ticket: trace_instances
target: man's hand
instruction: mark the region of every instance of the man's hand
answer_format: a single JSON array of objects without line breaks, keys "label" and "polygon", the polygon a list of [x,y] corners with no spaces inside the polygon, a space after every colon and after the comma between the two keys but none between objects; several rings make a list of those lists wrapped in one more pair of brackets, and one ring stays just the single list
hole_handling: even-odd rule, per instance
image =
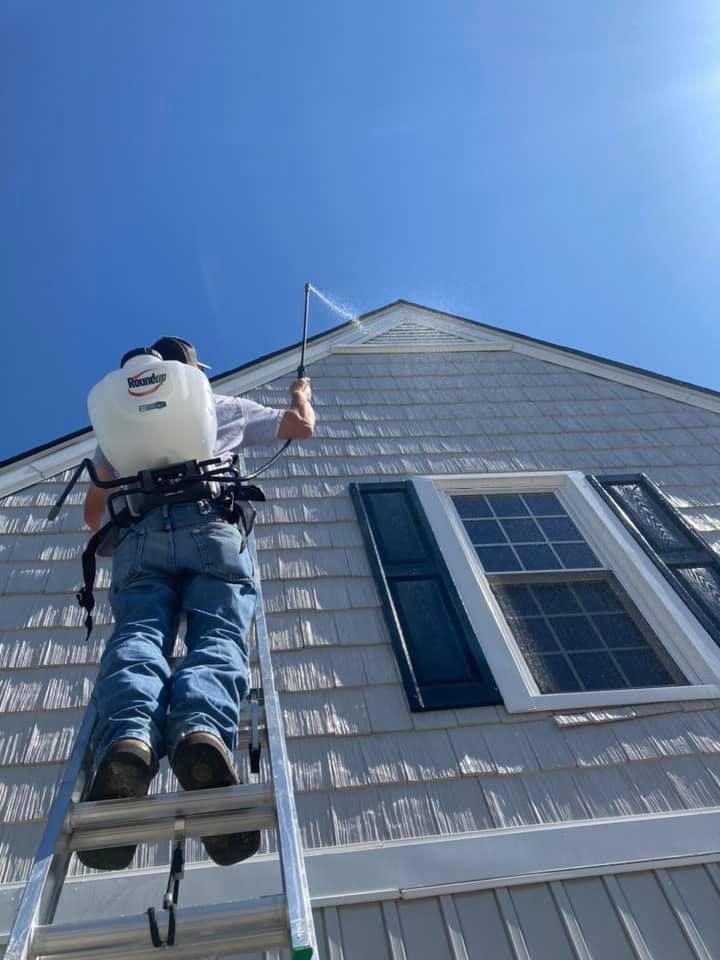
[{"label": "man's hand", "polygon": [[308,403],[311,401],[312,397],[311,387],[309,378],[301,378],[295,380],[290,386],[289,391],[291,400],[301,399]]},{"label": "man's hand", "polygon": [[315,414],[310,403],[312,393],[309,378],[299,378],[292,383],[289,390],[291,403],[291,408],[285,412],[280,424],[277,435],[278,439],[306,439],[312,436],[315,423]]}]

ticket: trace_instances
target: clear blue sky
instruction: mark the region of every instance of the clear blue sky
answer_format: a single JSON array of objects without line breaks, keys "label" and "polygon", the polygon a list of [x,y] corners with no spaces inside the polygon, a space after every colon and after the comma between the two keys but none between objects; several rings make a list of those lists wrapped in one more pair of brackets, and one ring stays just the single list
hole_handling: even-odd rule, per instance
[{"label": "clear blue sky", "polygon": [[[0,321],[2,329],[2,458],[86,425],[85,393],[127,348],[169,333],[191,338],[218,373],[300,338],[304,280],[366,311],[400,297],[717,388],[720,290],[720,5],[717,0],[517,0],[245,3],[240,0],[0,0]],[[338,318],[315,304],[311,333],[332,326]]]}]

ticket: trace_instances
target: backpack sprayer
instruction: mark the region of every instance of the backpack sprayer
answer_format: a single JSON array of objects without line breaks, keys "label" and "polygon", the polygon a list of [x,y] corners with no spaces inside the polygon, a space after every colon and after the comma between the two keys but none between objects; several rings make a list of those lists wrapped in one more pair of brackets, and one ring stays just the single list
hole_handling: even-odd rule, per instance
[{"label": "backpack sprayer", "polygon": [[[172,436],[186,445],[188,436],[188,416],[193,418],[202,449],[208,454],[214,445],[208,447],[207,438],[216,428],[213,409],[210,415],[212,393],[203,374],[176,361],[163,361],[159,354],[144,347],[125,355],[125,365],[95,386],[88,397],[90,420],[97,434],[100,424],[95,422],[102,414],[100,389],[105,384],[104,394],[114,389],[129,372],[127,391],[129,398],[140,398],[166,391],[174,382],[167,383],[168,372],[202,384],[199,389],[200,407],[205,416],[204,422],[196,416],[197,403],[184,403],[181,410],[169,406],[168,401],[159,395],[136,405],[138,414],[163,411],[162,419],[134,422],[127,403],[119,410],[122,423],[113,428],[109,445],[105,438],[99,445],[113,465],[140,458],[137,450],[140,444],[147,460],[158,459],[158,441],[167,458],[168,414],[172,417]],[[114,501],[128,492],[148,492],[157,484],[178,494],[186,486],[200,481],[229,482],[237,480],[243,483],[257,478],[282,455],[292,441],[288,438],[277,453],[253,473],[243,477],[226,475],[225,470],[236,469],[239,458],[235,454],[229,464],[218,467],[223,458],[193,458],[191,470],[187,460],[179,460],[165,469],[149,468],[109,481],[100,481],[91,459],[83,459],[48,515],[49,522],[56,520],[63,505],[86,469],[94,485],[102,489],[127,488],[116,492],[108,500],[109,515],[114,516]],[[305,375],[305,358],[309,313],[309,295],[313,287],[307,282],[304,287],[304,314],[300,364],[297,369],[298,380]],[[197,400],[199,396],[189,397],[193,384],[187,381],[184,385],[185,400]]]},{"label": "backpack sprayer", "polygon": [[[210,499],[221,504],[229,521],[241,525],[247,537],[251,533],[256,513],[250,502],[266,500],[261,488],[248,483],[262,474],[285,452],[292,440],[286,439],[279,451],[252,473],[242,477],[237,453],[229,459],[210,456],[216,441],[217,426],[212,390],[202,370],[177,361],[166,361],[155,350],[139,348],[124,355],[120,367],[95,385],[88,396],[88,412],[101,450],[116,470],[127,474],[105,482],[99,478],[93,460],[83,459],[47,517],[53,522],[85,470],[98,488],[113,491],[106,501],[110,520],[91,537],[82,556],[84,584],[76,598],[86,612],[87,640],[92,629],[93,592],[98,548],[115,529],[128,527],[156,506]],[[304,284],[304,316],[300,364],[297,369],[297,379],[304,378],[311,284]]]}]

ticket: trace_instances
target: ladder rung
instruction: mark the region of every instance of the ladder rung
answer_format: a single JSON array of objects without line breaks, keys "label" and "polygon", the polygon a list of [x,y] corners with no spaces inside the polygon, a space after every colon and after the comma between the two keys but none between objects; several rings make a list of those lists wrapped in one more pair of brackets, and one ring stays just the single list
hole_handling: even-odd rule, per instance
[{"label": "ladder rung", "polygon": [[[254,901],[221,904],[210,907],[178,908],[176,945],[171,948],[173,960],[186,960],[250,950],[286,946],[288,942],[286,902],[284,896],[273,896]],[[82,924],[55,924],[37,927],[33,941],[32,956],[37,957],[60,957],[64,960],[114,960],[124,958],[156,960],[158,955],[150,940],[148,918],[144,915]],[[163,937],[163,924],[167,914],[158,912]],[[83,945],[90,945],[91,949],[83,949]]]},{"label": "ladder rung", "polygon": [[69,818],[69,824],[72,831],[77,832],[94,827],[126,826],[128,822],[139,823],[146,821],[171,820],[177,817],[234,811],[275,803],[271,784],[255,784],[243,784],[227,787],[153,795],[137,799],[130,799],[80,802],[74,805]]},{"label": "ladder rung", "polygon": [[233,813],[215,814],[207,814],[185,818],[179,831],[175,821],[146,822],[136,825],[131,823],[120,827],[109,827],[92,828],[72,836],[69,842],[69,848],[73,850],[90,850],[122,846],[134,843],[152,843],[158,841],[175,839],[179,834],[184,837],[212,836],[269,829],[276,827],[276,816],[274,807],[266,806]]},{"label": "ladder rung", "polygon": [[[244,954],[283,948],[289,946],[289,940],[286,921],[244,933],[229,933],[222,939],[198,937],[189,942],[185,937],[171,947],[162,949],[171,951],[165,955],[175,960],[207,960],[211,958]],[[43,960],[47,957],[57,957],[57,960],[158,960],[158,950],[151,945],[148,932],[148,944],[144,947],[114,950],[78,950],[73,952],[60,954],[33,954],[37,960]]]}]

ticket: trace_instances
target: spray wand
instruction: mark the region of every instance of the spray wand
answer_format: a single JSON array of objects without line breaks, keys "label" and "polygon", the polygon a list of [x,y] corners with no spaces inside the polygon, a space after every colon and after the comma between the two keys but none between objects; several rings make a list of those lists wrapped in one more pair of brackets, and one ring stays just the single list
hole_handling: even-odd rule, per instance
[{"label": "spray wand", "polygon": [[[307,281],[304,285],[304,307],[303,332],[300,363],[297,369],[297,378],[302,379],[305,375],[305,357],[307,338],[309,314],[309,302],[310,292],[315,289]],[[244,478],[250,480],[255,479],[279,459],[293,441],[287,438],[279,450],[265,463],[253,473]]]},{"label": "spray wand", "polygon": [[314,289],[308,281],[304,286],[304,310],[303,333],[300,364],[297,370],[297,375],[298,379],[302,379],[305,374],[305,365],[304,363],[307,338],[309,311],[309,300],[310,292]]}]

